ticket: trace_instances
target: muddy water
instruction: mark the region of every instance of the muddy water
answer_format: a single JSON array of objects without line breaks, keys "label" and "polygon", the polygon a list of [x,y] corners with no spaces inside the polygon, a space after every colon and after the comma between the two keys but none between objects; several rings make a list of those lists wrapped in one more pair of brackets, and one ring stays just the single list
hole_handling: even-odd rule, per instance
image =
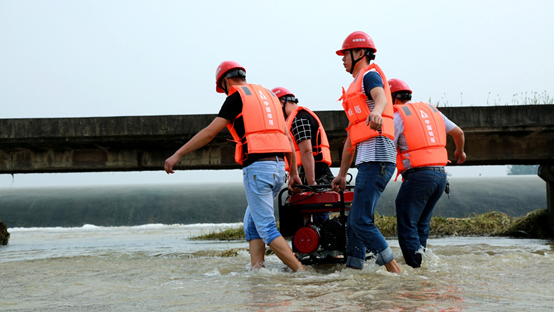
[{"label": "muddy water", "polygon": [[465,238],[459,237],[431,239],[422,269],[413,269],[405,265],[396,240],[389,240],[403,270],[401,275],[391,274],[368,260],[363,271],[347,269],[342,265],[321,265],[309,267],[308,272],[292,273],[274,256],[267,257],[266,268],[256,272],[249,271],[249,254],[241,251],[236,257],[217,257],[217,251],[246,247],[246,242],[201,242],[188,240],[193,235],[235,225],[231,224],[205,225],[152,225],[127,227],[33,228],[13,228],[9,246],[0,247],[0,311],[476,311],[554,311],[554,255],[551,242],[543,240],[497,238]]}]

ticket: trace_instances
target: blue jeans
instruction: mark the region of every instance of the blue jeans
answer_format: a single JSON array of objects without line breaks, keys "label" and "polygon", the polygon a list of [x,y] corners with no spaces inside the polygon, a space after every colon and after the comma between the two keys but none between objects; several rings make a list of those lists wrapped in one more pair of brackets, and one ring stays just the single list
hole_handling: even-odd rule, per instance
[{"label": "blue jeans", "polygon": [[280,191],[284,183],[285,175],[285,166],[284,162],[276,159],[275,161],[257,161],[243,168],[243,180],[248,206],[245,213],[244,220],[244,230],[246,241],[257,239],[262,239],[267,246],[275,239],[282,235],[277,229],[274,213],[274,199]]},{"label": "blue jeans", "polygon": [[374,223],[374,212],[379,200],[395,169],[395,164],[391,163],[368,162],[358,165],[358,171],[355,182],[354,197],[347,221],[347,227],[348,243],[347,252],[348,256],[346,266],[361,269],[363,267],[366,256],[366,251],[369,250],[374,254],[378,265],[383,265],[393,260],[394,256],[387,242]]},{"label": "blue jeans", "polygon": [[421,267],[422,254],[417,252],[421,247],[426,248],[429,234],[431,217],[435,206],[445,189],[447,177],[443,169],[435,168],[431,170],[416,171],[403,175],[404,179],[396,199],[397,228],[399,243],[405,260],[407,264],[413,267]]}]

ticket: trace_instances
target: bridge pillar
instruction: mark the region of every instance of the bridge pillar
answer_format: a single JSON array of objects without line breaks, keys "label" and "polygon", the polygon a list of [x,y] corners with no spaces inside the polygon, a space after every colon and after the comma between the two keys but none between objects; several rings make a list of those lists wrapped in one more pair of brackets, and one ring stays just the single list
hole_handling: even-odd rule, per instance
[{"label": "bridge pillar", "polygon": [[550,224],[554,231],[554,163],[550,163],[548,164],[542,164],[539,166],[538,173],[539,177],[543,179],[546,183],[547,199],[547,214],[549,218]]}]

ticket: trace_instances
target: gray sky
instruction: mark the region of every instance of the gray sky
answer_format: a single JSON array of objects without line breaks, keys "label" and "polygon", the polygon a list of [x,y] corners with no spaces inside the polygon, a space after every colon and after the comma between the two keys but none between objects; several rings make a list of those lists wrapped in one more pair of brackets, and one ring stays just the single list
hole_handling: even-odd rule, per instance
[{"label": "gray sky", "polygon": [[[402,78],[412,87],[415,100],[430,101],[441,106],[480,106],[521,102],[526,97],[535,97],[535,92],[554,96],[554,63],[552,59],[554,24],[554,1],[372,1],[258,1],[12,1],[0,0],[0,118],[73,117],[202,114],[217,113],[226,96],[215,92],[215,69],[223,60],[234,60],[246,67],[248,81],[269,87],[284,86],[296,94],[301,104],[316,110],[340,110],[341,86],[348,86],[352,78],[344,69],[340,57],[335,54],[348,34],[357,30],[366,31],[373,39],[377,48],[376,61],[390,78]],[[180,172],[170,177],[161,172],[123,173],[55,174],[0,176],[0,187],[39,185],[241,181],[241,171],[224,171]],[[505,167],[451,168],[452,175],[505,175]]]}]

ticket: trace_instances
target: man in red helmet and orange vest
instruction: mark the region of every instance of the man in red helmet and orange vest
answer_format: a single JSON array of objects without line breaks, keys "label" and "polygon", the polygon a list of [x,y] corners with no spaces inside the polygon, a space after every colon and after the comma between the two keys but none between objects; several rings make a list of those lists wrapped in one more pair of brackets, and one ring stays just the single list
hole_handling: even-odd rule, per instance
[{"label": "man in red helmet and orange vest", "polygon": [[298,105],[298,100],[292,92],[285,88],[281,87],[271,89],[279,99],[281,103],[286,120],[286,126],[294,140],[293,141],[295,149],[299,175],[303,183],[307,185],[322,184],[330,184],[334,177],[329,167],[332,163],[327,135],[317,115],[309,109]]},{"label": "man in red helmet and orange vest", "polygon": [[272,251],[293,271],[304,270],[303,266],[297,259],[286,241],[277,230],[274,214],[273,202],[285,181],[285,168],[284,157],[292,164],[289,179],[289,186],[301,183],[297,172],[295,155],[291,139],[286,128],[281,106],[277,97],[268,89],[261,86],[246,83],[246,69],[233,60],[220,63],[216,71],[216,91],[228,95],[218,115],[209,125],[198,133],[165,161],[165,172],[174,173],[173,169],[182,156],[206,145],[225,127],[229,129],[236,144],[235,161],[243,167],[243,180],[248,204],[244,219],[244,230],[246,239],[249,243],[252,269],[258,269],[264,266],[265,244],[269,245]]},{"label": "man in red helmet and orange vest", "polygon": [[[286,126],[294,143],[299,175],[304,185],[326,184],[330,184],[334,177],[329,167],[332,163],[328,139],[322,124],[317,115],[309,109],[298,105],[298,99],[294,94],[284,87],[278,87],[271,90],[280,100],[286,120]],[[317,213],[313,215],[313,221],[323,222],[329,219],[329,213]]]},{"label": "man in red helmet and orange vest", "polygon": [[447,118],[433,105],[421,102],[410,103],[412,92],[407,83],[399,79],[389,79],[389,84],[394,105],[395,143],[397,147],[397,163],[398,174],[402,174],[403,181],[396,199],[397,228],[399,243],[407,265],[416,268],[421,266],[423,255],[426,249],[429,234],[431,217],[435,206],[446,188],[447,182],[447,177],[444,167],[448,162],[448,157],[446,147],[446,134],[453,136],[456,147],[454,154],[455,159],[459,165],[467,159],[464,150],[465,139],[463,130]]},{"label": "man in red helmet and orange vest", "polygon": [[378,202],[395,169],[396,150],[394,144],[394,133],[393,110],[388,83],[382,70],[375,64],[370,64],[375,57],[376,49],[372,39],[365,32],[357,31],[349,35],[344,41],[341,49],[336,52],[342,59],[345,68],[354,78],[347,91],[343,89],[342,104],[349,121],[348,132],[343,151],[340,171],[332,183],[335,191],[345,188],[347,173],[353,159],[354,152],[357,148],[356,165],[358,169],[355,183],[354,196],[347,220],[348,241],[346,266],[351,268],[362,269],[366,258],[366,249],[372,252],[378,265],[384,265],[389,272],[400,273],[401,269],[395,260],[394,255],[385,239],[374,223],[374,212]]}]

